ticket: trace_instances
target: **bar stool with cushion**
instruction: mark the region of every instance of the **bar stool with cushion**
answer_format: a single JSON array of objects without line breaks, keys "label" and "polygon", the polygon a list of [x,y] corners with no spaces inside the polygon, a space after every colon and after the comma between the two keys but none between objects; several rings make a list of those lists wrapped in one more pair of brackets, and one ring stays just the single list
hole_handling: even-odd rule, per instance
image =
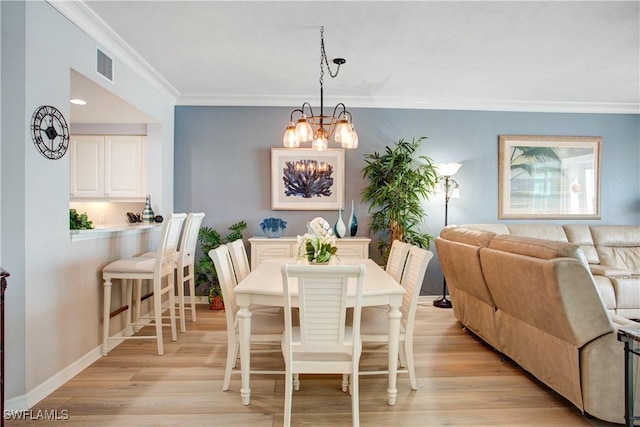
[{"label": "bar stool with cushion", "polygon": [[[196,323],[197,319],[196,313],[195,284],[195,253],[198,240],[198,235],[205,213],[191,213],[187,214],[179,244],[178,255],[176,258],[177,285],[180,326],[181,332],[186,332],[185,315],[185,309],[189,309],[191,312],[192,323]],[[185,307],[185,286],[189,286],[189,307]],[[142,257],[155,257],[157,252],[147,252],[139,256]],[[139,311],[140,305],[137,300],[136,319],[139,317]],[[138,298],[140,295],[140,290],[138,287],[136,291]]]},{"label": "bar stool with cushion", "polygon": [[[191,310],[191,318],[193,323],[197,322],[196,309],[195,286],[195,254],[198,241],[198,234],[205,214],[202,212],[198,213],[188,213],[180,243],[177,265],[178,279],[178,294],[180,310],[181,327],[184,331],[185,308]],[[184,290],[186,285],[189,289],[189,307],[185,307],[184,299]]]},{"label": "bar stool with cushion", "polygon": [[[162,326],[162,296],[168,293],[170,317],[170,324],[172,340],[176,342],[177,338],[175,311],[175,288],[174,273],[175,269],[178,243],[186,213],[168,214],[163,226],[159,246],[155,257],[135,257],[117,260],[103,268],[103,289],[104,293],[103,312],[103,338],[102,353],[106,356],[108,352],[108,340],[137,339],[156,339],[158,356],[164,354]],[[131,307],[133,302],[131,280],[141,281],[146,280],[152,281],[153,293],[153,315],[150,319],[155,324],[156,334],[151,336],[144,336],[130,335],[119,337],[109,337],[112,279],[119,279],[125,286],[125,292],[128,302],[126,333],[132,333],[135,325],[131,319],[132,311]],[[166,276],[168,285],[163,286],[163,280]],[[136,325],[139,319],[135,319]]]}]

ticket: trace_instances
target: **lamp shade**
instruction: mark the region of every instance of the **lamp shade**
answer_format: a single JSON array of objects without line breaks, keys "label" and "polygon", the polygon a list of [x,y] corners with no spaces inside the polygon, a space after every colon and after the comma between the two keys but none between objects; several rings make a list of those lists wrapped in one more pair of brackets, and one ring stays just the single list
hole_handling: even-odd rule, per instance
[{"label": "lamp shade", "polygon": [[451,162],[453,163],[444,163],[434,164],[434,166],[437,170],[437,173],[441,176],[452,176],[456,174],[459,169],[462,165],[461,163]]}]

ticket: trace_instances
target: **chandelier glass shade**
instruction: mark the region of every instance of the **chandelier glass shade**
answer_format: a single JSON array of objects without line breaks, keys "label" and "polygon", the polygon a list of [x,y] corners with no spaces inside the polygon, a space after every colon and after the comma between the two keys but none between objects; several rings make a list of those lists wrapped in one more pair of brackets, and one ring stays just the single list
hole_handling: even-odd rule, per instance
[{"label": "chandelier glass shade", "polygon": [[[301,108],[295,109],[291,112],[289,124],[286,129],[283,138],[283,146],[289,148],[296,148],[302,144],[311,142],[311,147],[316,150],[322,151],[328,148],[328,141],[332,138],[344,148],[349,149],[354,149],[358,147],[358,137],[353,124],[351,114],[341,102],[335,106],[332,115],[324,115],[323,91],[324,67],[326,66],[330,76],[334,79],[338,74],[340,66],[347,62],[342,58],[335,58],[332,62],[338,66],[334,74],[331,70],[324,47],[324,27],[321,27],[321,41],[320,86],[320,114],[316,115],[308,102],[303,103]],[[294,122],[294,116],[298,117]]]}]

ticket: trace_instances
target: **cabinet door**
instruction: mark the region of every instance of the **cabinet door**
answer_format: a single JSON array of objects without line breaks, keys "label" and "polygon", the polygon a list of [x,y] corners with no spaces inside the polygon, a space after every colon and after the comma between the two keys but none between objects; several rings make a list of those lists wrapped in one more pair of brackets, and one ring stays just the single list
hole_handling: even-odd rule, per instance
[{"label": "cabinet door", "polygon": [[144,140],[142,136],[105,136],[105,194],[110,197],[139,197],[144,195],[144,172],[143,168]]},{"label": "cabinet door", "polygon": [[78,197],[103,197],[105,192],[104,171],[104,136],[86,135],[74,136],[72,134],[70,144],[70,195]]},{"label": "cabinet door", "polygon": [[281,242],[267,243],[263,242],[253,243],[252,241],[251,250],[251,268],[254,269],[264,260],[270,258],[290,258],[294,256],[293,249],[293,243],[285,241],[279,241]]},{"label": "cabinet door", "polygon": [[337,252],[337,256],[340,258],[368,258],[368,242],[358,241],[352,241],[348,239],[342,240],[338,239],[336,242]]}]

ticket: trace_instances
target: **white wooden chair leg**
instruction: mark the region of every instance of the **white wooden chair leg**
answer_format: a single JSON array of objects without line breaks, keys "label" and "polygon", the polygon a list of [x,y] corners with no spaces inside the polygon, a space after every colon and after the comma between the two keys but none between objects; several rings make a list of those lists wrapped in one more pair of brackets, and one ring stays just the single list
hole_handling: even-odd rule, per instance
[{"label": "white wooden chair leg", "polygon": [[187,267],[189,268],[189,273],[192,277],[188,280],[189,287],[190,303],[191,310],[192,322],[195,323],[197,322],[196,309],[195,285],[193,278],[193,273],[191,267]]},{"label": "white wooden chair leg", "polygon": [[285,374],[285,394],[284,417],[284,424],[283,422],[284,427],[289,427],[291,424],[292,397],[293,390],[293,382],[292,375],[289,369]]},{"label": "white wooden chair leg", "polygon": [[142,279],[135,279],[135,286],[134,290],[135,300],[135,331],[137,332],[141,329],[141,325],[139,323],[141,314],[142,296]]},{"label": "white wooden chair leg", "polygon": [[405,337],[404,348],[405,348],[406,358],[407,363],[406,364],[410,377],[411,387],[414,391],[418,389],[417,384],[417,380],[415,372],[413,349],[412,337]]},{"label": "white wooden chair leg", "polygon": [[102,355],[106,356],[108,352],[108,343],[110,324],[110,312],[111,290],[112,286],[111,279],[105,279],[103,285],[103,332]]},{"label": "white wooden chair leg", "polygon": [[172,341],[177,341],[176,313],[176,307],[175,286],[174,275],[170,274],[168,277],[168,285],[169,289],[168,296],[170,311],[170,323]]},{"label": "white wooden chair leg", "polygon": [[299,374],[297,373],[294,374],[293,375],[293,388],[295,391],[299,391],[300,387],[300,386]]},{"label": "white wooden chair leg", "polygon": [[162,320],[162,307],[161,298],[160,287],[154,284],[153,307],[155,325],[158,355],[163,355],[164,353],[163,341]]},{"label": "white wooden chair leg", "polygon": [[182,272],[177,272],[178,278],[174,283],[178,283],[178,303],[180,323],[180,331],[184,333],[185,331],[186,333],[185,315],[184,292],[184,284],[182,278]]},{"label": "white wooden chair leg", "polygon": [[236,365],[238,357],[239,345],[239,341],[233,340],[233,341],[229,340],[227,348],[227,358],[225,368],[225,373],[223,383],[223,391],[228,391],[229,387],[232,371]]},{"label": "white wooden chair leg", "polygon": [[348,391],[349,383],[349,375],[347,374],[343,374],[342,377],[342,392],[346,392]]}]

